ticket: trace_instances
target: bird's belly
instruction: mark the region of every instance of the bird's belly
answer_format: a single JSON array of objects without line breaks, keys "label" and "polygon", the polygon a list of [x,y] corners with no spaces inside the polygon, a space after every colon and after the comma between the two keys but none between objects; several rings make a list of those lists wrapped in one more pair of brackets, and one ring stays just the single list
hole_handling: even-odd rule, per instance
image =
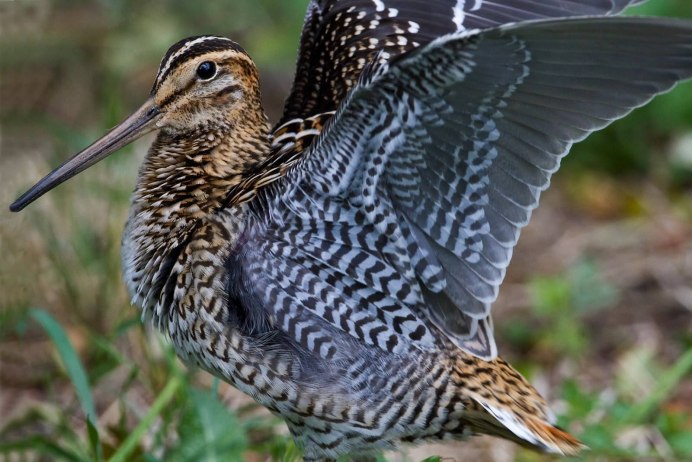
[{"label": "bird's belly", "polygon": [[206,348],[199,348],[199,340],[191,344],[174,340],[179,356],[213,374],[221,377],[271,411],[284,418],[291,432],[301,446],[306,447],[306,456],[319,459],[337,457],[343,453],[366,452],[391,448],[399,441],[413,441],[464,436],[463,413],[465,406],[456,384],[451,382],[445,363],[428,354],[421,353],[419,358],[389,357],[377,364],[369,358],[353,362],[350,366],[329,371],[328,375],[306,375],[297,370],[287,357],[278,357],[270,352],[259,353],[248,348],[252,340],[237,333],[209,343]]}]

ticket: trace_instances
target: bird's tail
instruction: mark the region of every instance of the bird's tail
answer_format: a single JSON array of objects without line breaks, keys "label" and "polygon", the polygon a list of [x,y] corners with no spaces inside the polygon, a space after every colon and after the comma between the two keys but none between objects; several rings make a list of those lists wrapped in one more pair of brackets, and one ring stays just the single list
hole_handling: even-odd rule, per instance
[{"label": "bird's tail", "polygon": [[574,455],[586,447],[573,436],[554,425],[555,418],[544,400],[532,386],[513,368],[499,357],[490,362],[466,355],[455,363],[454,371],[462,392],[470,401],[464,412],[464,419],[474,432],[499,436],[538,450],[565,455]]}]

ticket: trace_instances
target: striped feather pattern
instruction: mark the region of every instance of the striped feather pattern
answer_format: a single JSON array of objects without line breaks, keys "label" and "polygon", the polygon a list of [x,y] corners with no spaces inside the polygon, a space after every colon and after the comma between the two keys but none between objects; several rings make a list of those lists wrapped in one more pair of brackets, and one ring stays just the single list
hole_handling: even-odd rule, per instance
[{"label": "striped feather pattern", "polygon": [[[303,44],[312,40],[299,64],[312,71],[311,79],[298,78],[282,124],[270,132],[261,106],[256,68],[234,43],[214,37],[195,37],[174,45],[164,59],[153,97],[183,104],[177,123],[164,126],[142,167],[124,242],[125,275],[135,301],[171,339],[181,357],[221,377],[285,419],[308,460],[334,460],[343,454],[366,454],[404,442],[464,437],[478,432],[500,436],[545,451],[573,455],[583,446],[553,424],[555,420],[538,392],[496,354],[490,311],[520,232],[570,145],[692,74],[692,24],[663,20],[590,18],[525,22],[496,27],[509,21],[563,14],[617,12],[632,1],[492,1],[345,0],[311,3]],[[243,98],[230,97],[225,87],[205,93],[203,85],[185,86],[185,67],[217,56],[228,50],[223,76]],[[191,88],[216,97],[190,97]],[[185,120],[198,121],[191,131]]]},{"label": "striped feather pattern", "polygon": [[284,183],[286,191],[263,209],[269,214],[257,230],[256,251],[248,255],[250,265],[272,268],[260,284],[261,290],[274,294],[267,307],[287,296],[292,310],[307,310],[370,345],[395,353],[408,345],[428,349],[439,331],[467,352],[490,360],[496,355],[489,316],[521,229],[525,226],[551,176],[573,142],[602,127],[692,74],[692,33],[685,23],[639,19],[576,19],[527,23],[447,36],[387,64],[378,65],[352,93],[328,127]]},{"label": "striped feather pattern", "polygon": [[605,15],[616,14],[629,5],[639,3],[644,0],[514,0],[510,2],[494,0],[363,0],[311,0],[306,16],[293,88],[287,100],[280,125],[291,119],[307,117],[320,113],[334,110],[357,81],[362,70],[379,54],[378,59],[384,63],[392,57],[426,44],[442,35],[480,28],[487,28],[518,21],[586,15]]}]

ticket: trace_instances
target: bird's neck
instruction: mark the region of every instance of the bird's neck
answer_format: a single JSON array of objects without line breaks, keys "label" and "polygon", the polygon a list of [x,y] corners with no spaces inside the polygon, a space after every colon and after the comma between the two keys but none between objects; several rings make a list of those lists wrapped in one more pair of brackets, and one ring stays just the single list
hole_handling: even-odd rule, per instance
[{"label": "bird's neck", "polygon": [[270,135],[267,121],[261,108],[256,114],[248,114],[236,123],[225,123],[188,133],[174,133],[160,132],[140,170],[123,239],[123,264],[124,274],[133,303],[145,310],[151,309],[159,301],[164,284],[169,277],[176,261],[197,228],[224,207],[228,191],[238,184],[270,155]]}]

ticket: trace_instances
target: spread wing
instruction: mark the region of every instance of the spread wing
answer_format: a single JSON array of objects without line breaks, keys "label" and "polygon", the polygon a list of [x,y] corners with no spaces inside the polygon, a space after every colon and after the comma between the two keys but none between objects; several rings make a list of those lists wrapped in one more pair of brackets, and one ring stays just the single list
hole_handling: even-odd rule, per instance
[{"label": "spread wing", "polygon": [[364,342],[392,352],[411,347],[430,348],[446,339],[478,357],[491,358],[496,354],[489,314],[519,235],[572,143],[611,123],[692,74],[692,22],[640,18],[583,18],[531,22],[447,36],[371,70],[364,76],[298,164],[264,198],[253,205],[257,219],[243,258],[257,285],[251,289],[287,333],[307,347],[328,353],[334,336],[324,334],[319,325],[328,325]]},{"label": "spread wing", "polygon": [[588,15],[609,15],[618,13],[631,4],[641,3],[642,0],[393,0],[312,0],[309,5],[302,34],[299,56],[292,92],[287,100],[280,125],[291,119],[302,118],[334,110],[357,80],[364,67],[380,51],[386,52],[379,57],[383,61],[431,41],[443,35],[478,28],[488,28],[517,21]]}]

